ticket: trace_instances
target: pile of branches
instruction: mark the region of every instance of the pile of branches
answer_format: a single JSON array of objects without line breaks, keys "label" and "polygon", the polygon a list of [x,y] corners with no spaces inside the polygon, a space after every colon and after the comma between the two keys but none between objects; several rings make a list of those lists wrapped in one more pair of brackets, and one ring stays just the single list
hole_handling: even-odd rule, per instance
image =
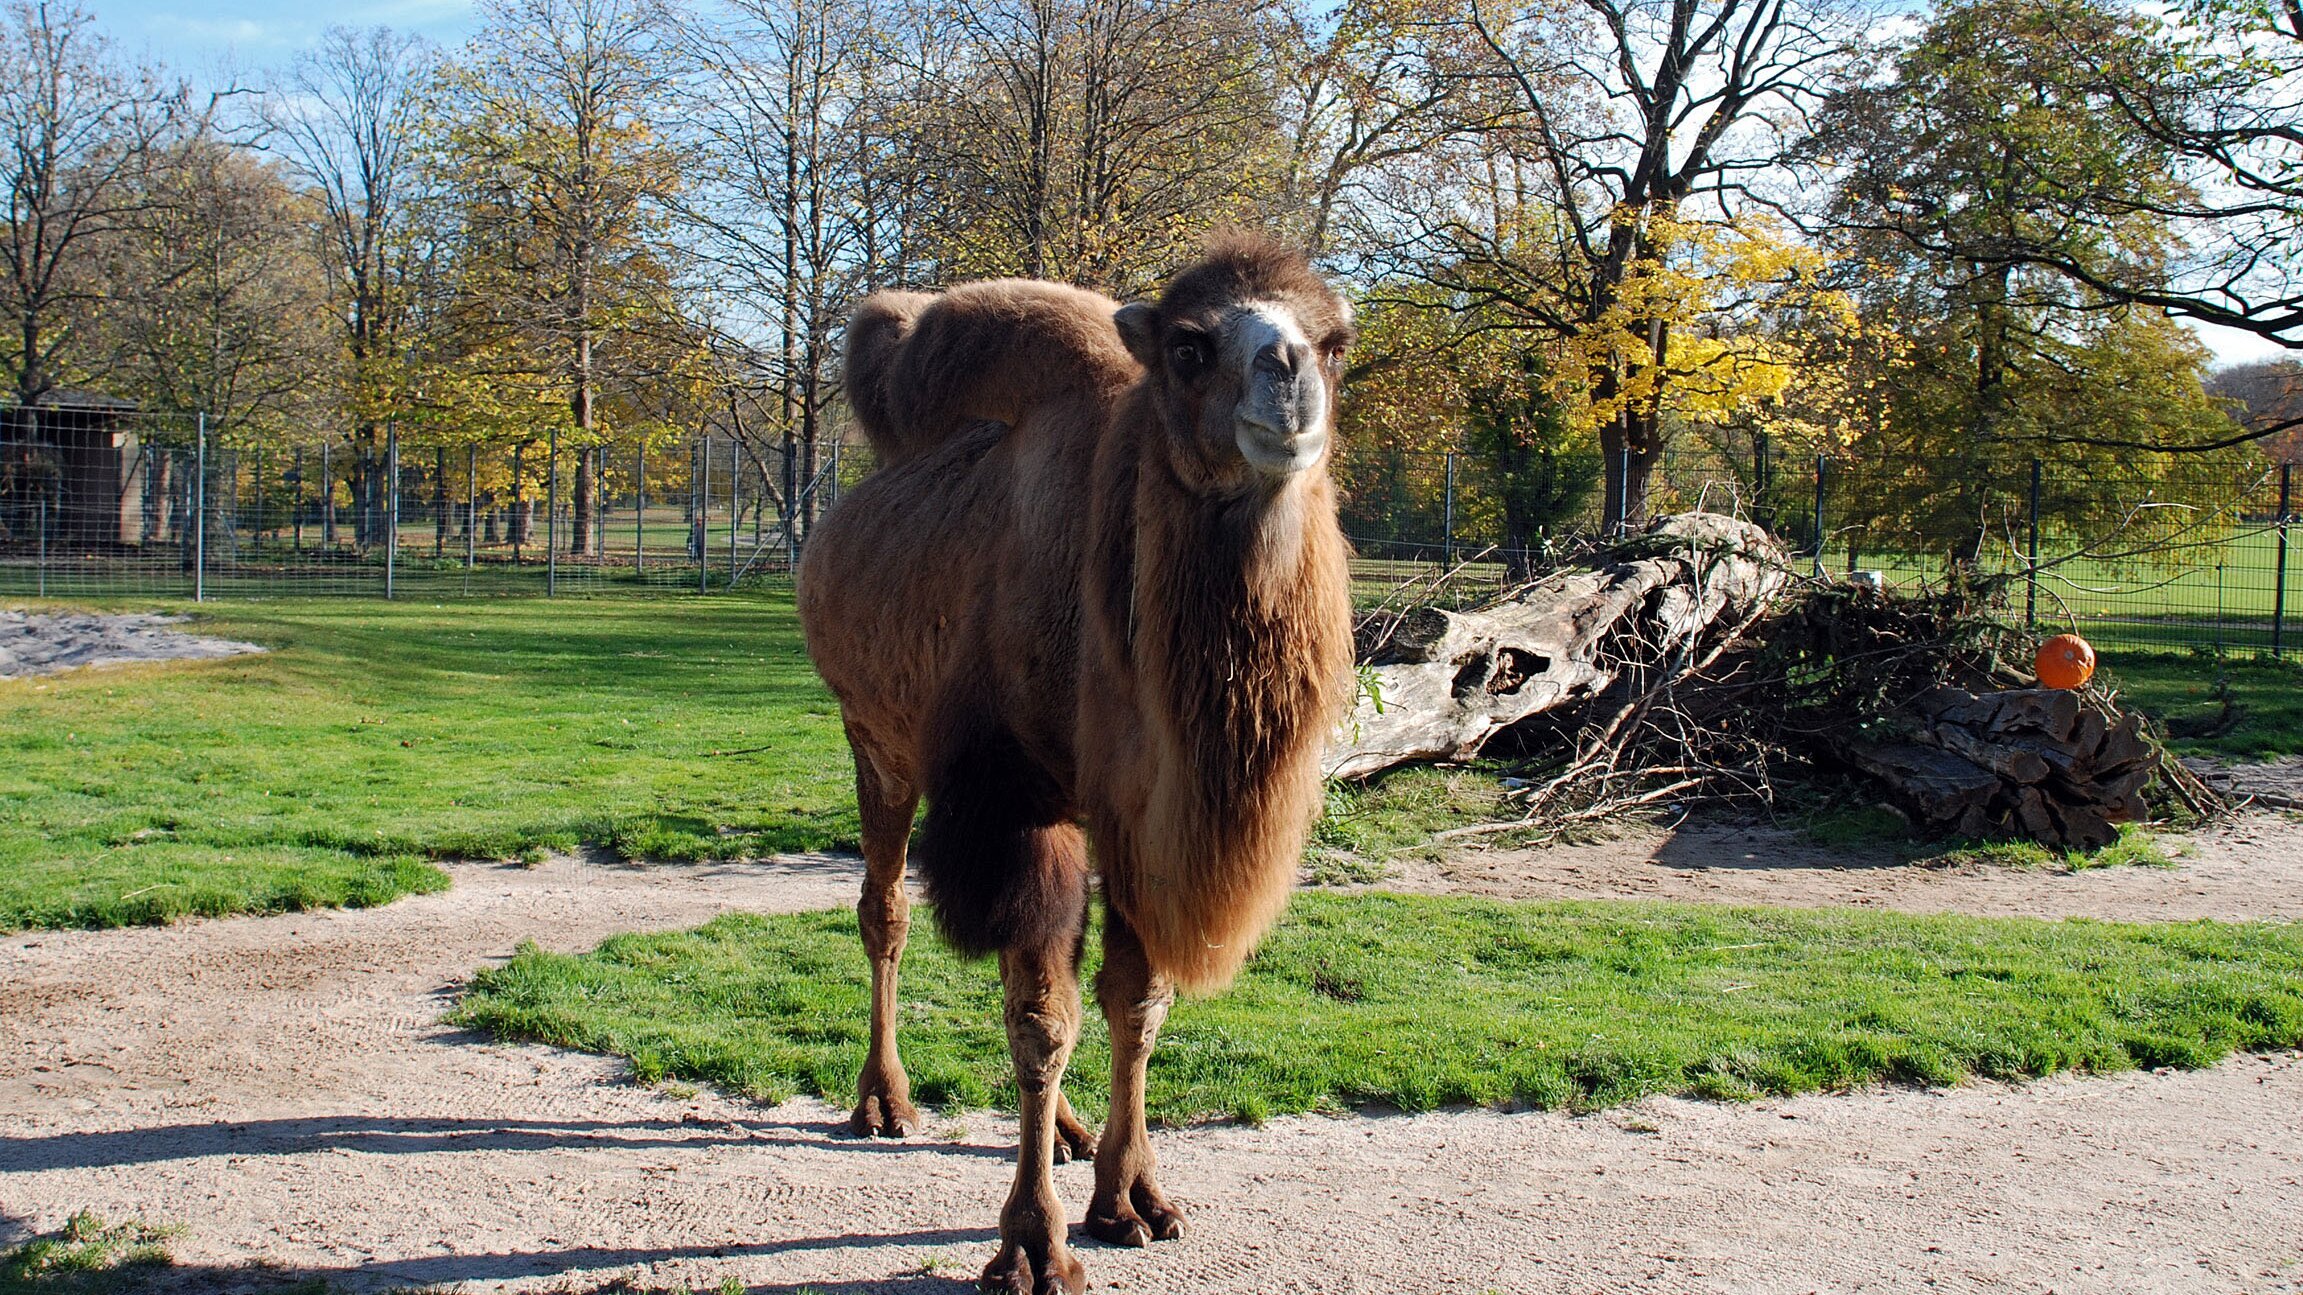
[{"label": "pile of branches", "polygon": [[1458,829],[1452,835],[1516,832],[1543,841],[1595,820],[1697,800],[1758,806],[1859,795],[1894,808],[1925,834],[2026,835],[2065,845],[2101,845],[2122,821],[2154,812],[2204,816],[2219,805],[2216,794],[2169,758],[2145,723],[2100,688],[2045,698],[2027,671],[2030,644],[2001,621],[2003,586],[1985,579],[1909,596],[1799,574],[1762,531],[1730,519],[1694,514],[1662,519],[1649,532],[1466,611],[1381,609],[1362,624],[1363,693],[1352,740],[1339,744],[1330,771],[1358,777],[1407,758],[1462,759],[1479,752],[1510,764],[1516,818]]}]

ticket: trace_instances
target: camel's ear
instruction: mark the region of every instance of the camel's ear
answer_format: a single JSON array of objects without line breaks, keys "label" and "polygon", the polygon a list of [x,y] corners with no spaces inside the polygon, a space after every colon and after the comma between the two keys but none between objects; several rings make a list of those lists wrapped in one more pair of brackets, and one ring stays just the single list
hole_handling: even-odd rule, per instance
[{"label": "camel's ear", "polygon": [[1159,357],[1159,323],[1156,310],[1150,305],[1138,302],[1125,305],[1115,312],[1113,321],[1123,343],[1134,357],[1148,369],[1156,367]]}]

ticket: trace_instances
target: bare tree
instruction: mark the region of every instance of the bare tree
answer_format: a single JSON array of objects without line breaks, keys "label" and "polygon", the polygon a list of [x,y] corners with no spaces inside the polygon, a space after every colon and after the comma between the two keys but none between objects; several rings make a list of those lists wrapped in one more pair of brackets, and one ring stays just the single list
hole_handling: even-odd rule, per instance
[{"label": "bare tree", "polygon": [[870,6],[825,0],[732,0],[725,13],[686,28],[685,49],[699,70],[687,116],[700,134],[696,173],[683,212],[699,235],[699,255],[726,307],[721,325],[730,335],[716,349],[731,434],[776,445],[777,469],[764,481],[794,542],[803,537],[822,499],[816,486],[825,447],[824,405],[833,390],[827,373],[847,307],[870,281],[878,215],[868,205],[874,181],[872,79],[876,15]]},{"label": "bare tree", "polygon": [[355,535],[365,545],[382,516],[380,446],[386,397],[407,316],[410,239],[426,95],[437,66],[437,55],[422,38],[377,27],[362,32],[334,26],[286,72],[276,93],[266,96],[260,115],[269,148],[289,164],[317,200],[327,255],[328,309],[338,323],[345,354],[343,410],[361,453],[346,457],[357,508]]},{"label": "bare tree", "polygon": [[117,60],[90,13],[75,4],[14,0],[0,23],[0,185],[6,189],[7,217],[0,225],[0,303],[12,325],[0,350],[7,356],[9,385],[19,406],[36,406],[72,369],[95,360],[71,354],[81,329],[106,297],[101,278],[89,272],[97,245],[140,220],[151,199],[142,177],[155,149],[182,115],[186,95],[148,69],[131,69]]},{"label": "bare tree", "polygon": [[1124,293],[1146,289],[1213,225],[1255,219],[1274,206],[1277,93],[1270,62],[1276,43],[1267,7],[1200,0],[970,0],[957,6],[913,6],[894,51],[922,88],[913,152],[936,188],[938,269],[946,278],[1012,273],[1074,281]]},{"label": "bare tree", "polygon": [[[418,169],[424,97],[435,70],[436,54],[423,38],[378,27],[360,32],[334,26],[323,34],[318,47],[297,59],[263,109],[270,148],[290,164],[316,197],[327,239],[334,312],[340,324],[356,382],[368,381],[370,366],[390,358],[403,311],[399,282]],[[353,405],[370,404],[355,393]]]},{"label": "bare tree", "polygon": [[329,306],[314,205],[270,165],[202,130],[170,146],[148,170],[149,210],[133,230],[107,241],[106,278],[116,306],[104,330],[114,349],[114,371],[147,409],[206,413],[210,430],[246,441],[254,431],[279,432],[320,398],[335,376],[336,339],[311,325]]}]

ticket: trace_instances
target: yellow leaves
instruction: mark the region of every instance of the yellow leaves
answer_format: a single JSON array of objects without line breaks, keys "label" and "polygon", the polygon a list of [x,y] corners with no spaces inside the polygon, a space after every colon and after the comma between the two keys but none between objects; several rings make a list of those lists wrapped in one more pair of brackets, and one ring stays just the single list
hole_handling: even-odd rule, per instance
[{"label": "yellow leaves", "polygon": [[1752,403],[1779,400],[1793,383],[1800,357],[1796,348],[1770,339],[1748,336],[1727,339],[1693,336],[1670,339],[1664,368],[1675,391],[1670,405],[1691,420],[1713,423],[1725,422]]}]

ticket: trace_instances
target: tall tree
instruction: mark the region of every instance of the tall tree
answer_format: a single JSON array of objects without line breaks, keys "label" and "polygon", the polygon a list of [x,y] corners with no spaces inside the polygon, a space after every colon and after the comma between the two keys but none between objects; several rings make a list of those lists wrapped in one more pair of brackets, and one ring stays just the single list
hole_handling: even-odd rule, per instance
[{"label": "tall tree", "polygon": [[262,111],[271,149],[288,163],[317,200],[326,241],[332,313],[339,324],[354,386],[345,402],[353,418],[370,431],[385,403],[379,388],[387,381],[379,370],[393,364],[408,306],[406,281],[413,272],[411,241],[426,95],[436,69],[437,55],[422,38],[377,27],[362,32],[333,26],[293,64]]},{"label": "tall tree", "polygon": [[1612,526],[1645,513],[1649,480],[1667,440],[1675,316],[1669,306],[1686,298],[1673,259],[1700,245],[1690,230],[1732,218],[1757,197],[1781,201],[1759,189],[1763,177],[1781,172],[1793,123],[1818,99],[1854,33],[1851,8],[1832,0],[1599,0],[1509,7],[1473,0],[1462,21],[1487,52],[1489,77],[1512,111],[1462,140],[1452,181],[1417,194],[1394,254],[1443,289],[1497,308],[1532,339],[1572,344],[1552,381],[1574,386],[1595,423],[1605,468],[1604,519]]},{"label": "tall tree", "polygon": [[682,158],[654,126],[675,74],[667,43],[671,15],[655,0],[489,0],[481,32],[447,74],[443,110],[448,119],[436,153],[463,217],[464,288],[490,303],[466,318],[507,329],[536,364],[528,376],[561,392],[578,457],[573,478],[570,547],[581,552],[590,546],[603,382],[630,373],[644,347],[616,345],[660,326],[670,305],[672,247],[663,232],[668,200],[682,181]]},{"label": "tall tree", "polygon": [[[1894,49],[1893,76],[1842,92],[1817,115],[1812,149],[1841,176],[1831,208],[1834,232],[1875,318],[1891,320],[1917,343],[1905,363],[1896,439],[1940,468],[1922,492],[1951,556],[1973,561],[1997,526],[1993,498],[2004,499],[2022,461],[2037,454],[2070,461],[2089,442],[2205,448],[2230,439],[2235,430],[2200,390],[2202,357],[2170,332],[2163,311],[2142,310],[2028,259],[2042,249],[2106,284],[2155,281],[2175,246],[2163,210],[2190,201],[2166,144],[2099,105],[2090,91],[2072,84],[2066,57],[2074,40],[2104,50],[2133,42],[2145,25],[2107,0],[1954,0]],[[2130,403],[2119,404],[2068,379],[2115,372]],[[2161,379],[2138,381],[2135,361],[2152,356]]]},{"label": "tall tree", "polygon": [[317,212],[309,198],[292,187],[277,169],[203,130],[173,144],[148,168],[146,212],[134,228],[108,241],[105,275],[114,305],[103,331],[112,347],[116,389],[151,410],[206,414],[210,431],[247,445],[258,434],[276,436],[324,405],[337,372],[338,340],[310,323],[328,310]]},{"label": "tall tree", "polygon": [[[2163,151],[2162,166],[2182,184],[2173,191],[2109,195],[2049,171],[2035,177],[2044,198],[2061,200],[2076,213],[2101,208],[2108,197],[2167,223],[2178,239],[2175,252],[2146,275],[2113,275],[2052,240],[1993,249],[2011,263],[2051,268],[2104,296],[2255,334],[2292,349],[2303,349],[2303,7],[2290,0],[2185,0],[2172,5],[2132,5],[2122,10],[2118,39],[2104,39],[2100,23],[2065,22],[2040,35],[2053,46],[2051,69],[2077,129],[2133,131]],[[2257,426],[2259,436],[2280,428]]]},{"label": "tall tree", "polygon": [[936,185],[935,272],[948,279],[1007,273],[1068,280],[1125,294],[1147,290],[1214,226],[1256,219],[1269,208],[1277,166],[1261,165],[1276,140],[1267,9],[1216,0],[965,0],[953,6],[912,5],[890,51],[922,85],[911,150]]},{"label": "tall tree", "polygon": [[[683,205],[731,335],[721,348],[729,432],[754,442],[756,461],[775,461],[783,470],[766,475],[767,492],[780,500],[784,524],[797,543],[822,500],[817,483],[835,339],[853,300],[871,280],[876,214],[865,204],[875,174],[874,12],[870,6],[821,0],[732,0],[726,10],[690,24],[685,45],[701,71],[690,87],[689,117],[699,135],[693,183]],[[767,419],[747,417],[764,407]]]}]

